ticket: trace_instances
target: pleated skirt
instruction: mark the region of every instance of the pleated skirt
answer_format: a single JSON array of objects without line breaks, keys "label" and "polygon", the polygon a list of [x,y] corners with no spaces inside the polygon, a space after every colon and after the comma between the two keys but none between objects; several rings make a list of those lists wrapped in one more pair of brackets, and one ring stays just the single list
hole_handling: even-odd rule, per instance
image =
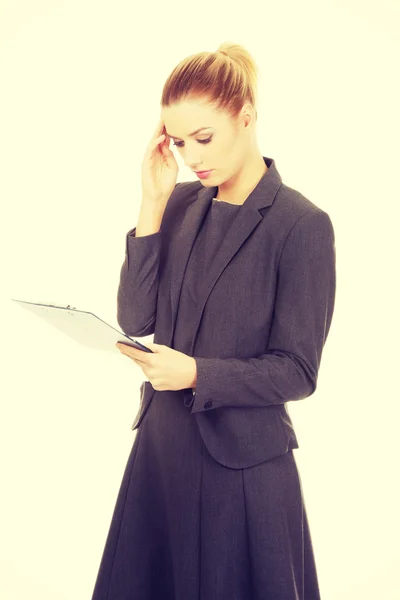
[{"label": "pleated skirt", "polygon": [[299,474],[292,449],[285,454],[246,469],[230,469],[215,461],[204,444],[198,429],[196,419],[184,405],[179,394],[156,393],[134,439],[120,486],[91,600],[320,600],[316,567]]}]

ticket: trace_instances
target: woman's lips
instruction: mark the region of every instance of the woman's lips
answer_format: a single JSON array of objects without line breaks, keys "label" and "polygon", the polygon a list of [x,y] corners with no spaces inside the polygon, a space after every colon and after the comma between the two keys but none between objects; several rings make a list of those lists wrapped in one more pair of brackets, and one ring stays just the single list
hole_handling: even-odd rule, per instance
[{"label": "woman's lips", "polygon": [[206,178],[211,174],[213,170],[208,170],[210,171],[200,171],[196,172],[196,174],[200,179]]}]

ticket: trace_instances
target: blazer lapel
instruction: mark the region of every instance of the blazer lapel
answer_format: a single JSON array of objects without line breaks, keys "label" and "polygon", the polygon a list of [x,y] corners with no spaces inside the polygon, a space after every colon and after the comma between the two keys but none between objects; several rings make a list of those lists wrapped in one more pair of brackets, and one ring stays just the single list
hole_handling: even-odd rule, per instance
[{"label": "blazer lapel", "polygon": [[[274,160],[267,157],[263,157],[268,169],[255,188],[249,195],[234,221],[223,241],[207,276],[203,283],[203,295],[198,314],[193,316],[199,320],[195,332],[200,324],[203,308],[212,289],[221,273],[264,216],[262,209],[269,207],[273,202],[279,188],[282,184],[282,180],[276,168]],[[213,198],[217,195],[219,189],[215,186],[208,188],[203,188],[199,191],[196,201],[189,206],[185,214],[181,228],[174,241],[172,253],[171,302],[171,313],[170,327],[165,344],[171,345],[177,316],[179,298],[185,271],[193,245]]]}]

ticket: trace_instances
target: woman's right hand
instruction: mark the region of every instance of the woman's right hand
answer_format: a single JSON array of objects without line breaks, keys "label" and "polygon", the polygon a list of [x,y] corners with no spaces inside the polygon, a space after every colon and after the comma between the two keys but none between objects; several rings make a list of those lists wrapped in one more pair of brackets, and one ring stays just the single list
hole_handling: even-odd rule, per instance
[{"label": "woman's right hand", "polygon": [[152,202],[164,209],[175,187],[179,168],[175,158],[169,147],[170,137],[165,134],[165,126],[161,118],[146,150],[142,164],[142,200]]}]

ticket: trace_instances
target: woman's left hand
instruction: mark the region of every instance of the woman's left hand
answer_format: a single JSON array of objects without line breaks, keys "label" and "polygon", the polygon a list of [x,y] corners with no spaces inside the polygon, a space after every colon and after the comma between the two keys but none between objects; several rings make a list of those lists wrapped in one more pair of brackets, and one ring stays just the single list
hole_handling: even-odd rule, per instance
[{"label": "woman's left hand", "polygon": [[116,346],[120,351],[135,362],[142,370],[152,385],[155,390],[179,390],[194,387],[196,388],[197,368],[195,359],[183,353],[170,348],[164,345],[146,342],[146,346],[153,351],[153,354],[130,346],[119,341]]}]

